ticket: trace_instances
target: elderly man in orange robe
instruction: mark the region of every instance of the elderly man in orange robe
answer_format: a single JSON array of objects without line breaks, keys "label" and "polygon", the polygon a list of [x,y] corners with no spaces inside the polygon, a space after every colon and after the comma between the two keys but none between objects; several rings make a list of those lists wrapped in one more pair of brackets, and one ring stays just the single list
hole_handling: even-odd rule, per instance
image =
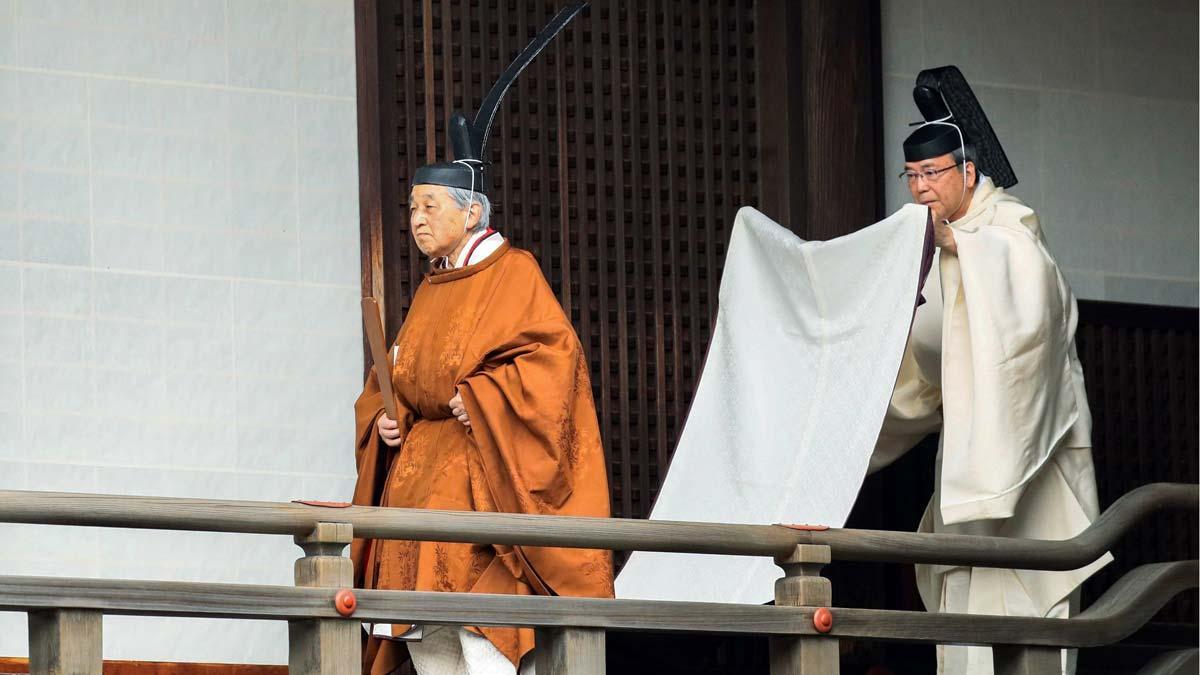
[{"label": "elderly man in orange robe", "polygon": [[[532,254],[513,247],[491,227],[483,158],[489,129],[503,95],[523,68],[587,3],[576,2],[562,10],[499,78],[472,122],[456,113],[447,125],[456,161],[426,165],[415,172],[409,197],[409,226],[417,246],[432,263],[392,348],[391,377],[398,419],[387,416],[374,370],[355,406],[357,430],[355,505],[598,517],[610,516],[606,465],[582,346]],[[365,588],[526,595],[613,597],[612,552],[598,550],[386,540],[356,540],[352,548],[356,586]],[[532,672],[533,629],[512,627],[374,626],[364,653],[364,673],[387,675],[403,664],[406,650],[418,675],[523,675]]]},{"label": "elderly man in orange robe", "polygon": [[[606,469],[585,359],[580,342],[531,253],[514,248],[488,225],[490,205],[485,194],[457,184],[483,185],[476,165],[438,164],[421,168],[410,196],[410,228],[420,250],[433,261],[392,348],[392,379],[399,419],[388,418],[373,371],[356,405],[358,478],[353,503],[392,507],[607,517],[610,513]],[[612,597],[613,570],[609,551],[387,540],[357,541],[352,549],[358,586],[377,589]],[[459,628],[425,626],[420,641],[406,642],[417,672],[469,672],[464,668],[434,666],[441,661],[495,661],[500,669],[481,672],[513,672],[534,646],[533,630],[501,627]],[[374,638],[367,648],[366,672],[387,673],[404,657],[397,642]],[[395,627],[397,637],[408,627]]]}]

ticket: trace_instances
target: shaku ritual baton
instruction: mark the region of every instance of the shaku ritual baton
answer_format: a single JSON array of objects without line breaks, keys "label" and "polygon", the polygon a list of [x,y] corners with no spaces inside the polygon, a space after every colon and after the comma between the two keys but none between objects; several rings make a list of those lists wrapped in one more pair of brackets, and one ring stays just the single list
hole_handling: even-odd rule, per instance
[{"label": "shaku ritual baton", "polygon": [[363,298],[361,303],[363,322],[372,356],[373,368],[378,379],[382,395],[384,407],[387,414],[391,419],[398,419],[391,379],[391,364],[388,360],[380,307],[373,297]]}]

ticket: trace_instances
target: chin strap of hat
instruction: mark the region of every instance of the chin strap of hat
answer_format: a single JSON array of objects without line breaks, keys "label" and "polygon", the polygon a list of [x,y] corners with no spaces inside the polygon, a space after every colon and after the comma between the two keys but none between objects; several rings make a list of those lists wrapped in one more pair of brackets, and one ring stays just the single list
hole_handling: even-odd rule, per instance
[{"label": "chin strap of hat", "polygon": [[470,201],[466,208],[466,214],[464,218],[463,233],[467,233],[470,216],[470,208],[477,203],[475,197],[475,179],[477,170],[482,173],[483,160],[477,159],[466,158],[464,159],[457,159],[452,162],[456,164],[461,164],[469,169],[471,174]]}]

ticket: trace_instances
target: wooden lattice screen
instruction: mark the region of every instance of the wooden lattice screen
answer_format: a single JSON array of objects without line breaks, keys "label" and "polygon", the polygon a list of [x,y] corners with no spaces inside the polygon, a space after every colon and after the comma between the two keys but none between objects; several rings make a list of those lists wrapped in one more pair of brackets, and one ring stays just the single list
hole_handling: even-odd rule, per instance
[{"label": "wooden lattice screen", "polygon": [[[714,2],[602,2],[585,11],[523,74],[506,97],[488,145],[496,226],[518,246],[533,251],[577,329],[589,358],[597,407],[610,464],[615,515],[630,517],[646,516],[690,402],[709,337],[729,227],[738,206],[758,204],[758,154],[754,3],[750,0]],[[446,156],[445,122],[454,110],[474,111],[497,75],[563,3],[552,1],[483,0],[464,4],[408,0],[395,4],[395,184],[399,205],[415,167]],[[410,242],[404,209],[393,213],[394,230],[384,240],[407,253],[389,256],[384,285],[389,332],[398,328],[425,267],[418,251]]]},{"label": "wooden lattice screen", "polygon": [[[1111,303],[1081,302],[1077,341],[1093,417],[1093,441],[1099,497],[1103,508],[1139,485],[1162,481],[1196,483],[1200,476],[1197,457],[1200,452],[1198,420],[1200,377],[1200,335],[1196,310]],[[1168,560],[1196,558],[1198,549],[1196,513],[1160,514],[1126,534],[1112,552],[1117,560],[1095,576],[1085,587],[1085,600],[1095,597],[1136,565]],[[1158,617],[1162,620],[1194,624],[1197,611],[1196,592],[1183,594]]]}]

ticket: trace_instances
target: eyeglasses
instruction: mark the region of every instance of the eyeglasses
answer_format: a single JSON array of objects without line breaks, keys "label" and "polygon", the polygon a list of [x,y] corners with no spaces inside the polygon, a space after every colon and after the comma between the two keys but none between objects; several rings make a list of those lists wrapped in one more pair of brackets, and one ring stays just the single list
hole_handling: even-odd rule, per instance
[{"label": "eyeglasses", "polygon": [[940,169],[927,168],[920,171],[905,171],[900,173],[898,177],[910,184],[915,183],[918,179],[923,178],[927,183],[935,181],[943,173],[960,166],[956,163]]}]

